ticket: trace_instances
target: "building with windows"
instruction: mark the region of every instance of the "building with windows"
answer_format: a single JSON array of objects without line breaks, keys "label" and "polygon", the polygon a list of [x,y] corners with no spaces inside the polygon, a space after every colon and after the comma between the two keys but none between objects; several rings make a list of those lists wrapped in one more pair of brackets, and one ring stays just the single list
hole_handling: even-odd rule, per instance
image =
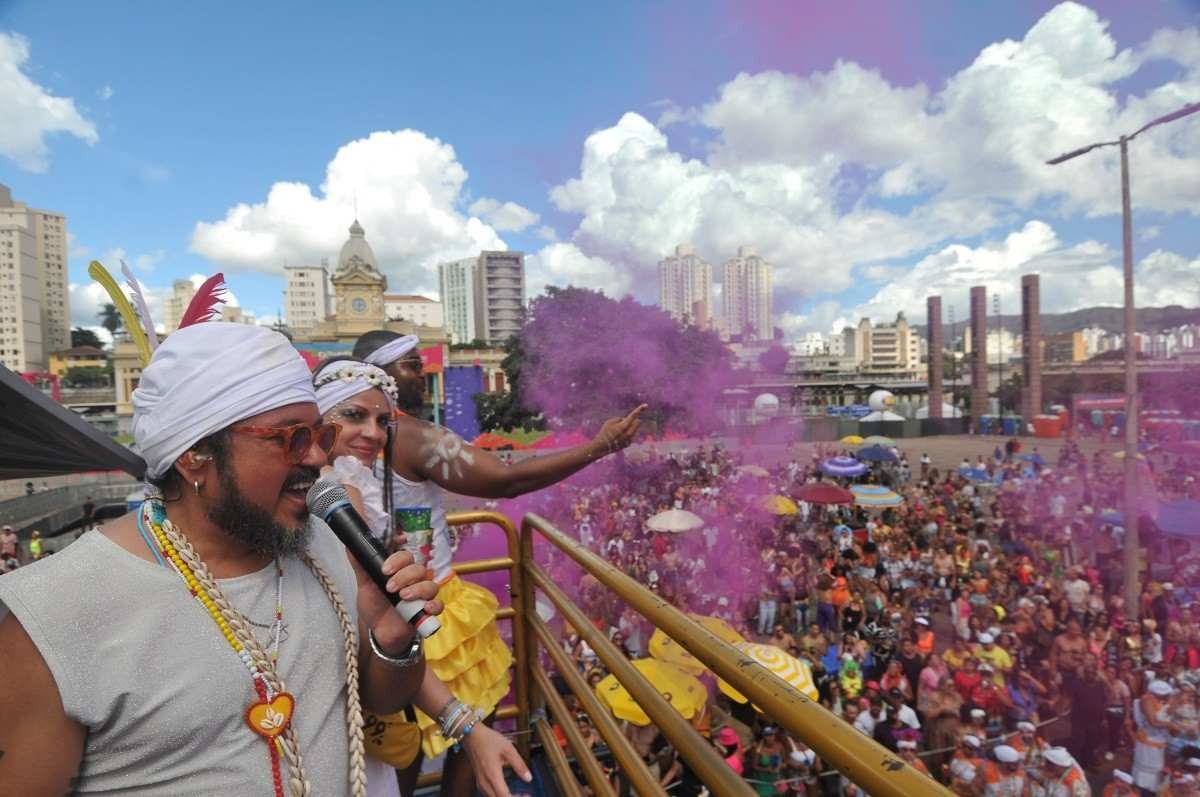
[{"label": "building with windows", "polygon": [[475,337],[490,345],[500,346],[521,330],[525,321],[525,269],[523,251],[484,251],[479,254],[474,276]]},{"label": "building with windows", "polygon": [[301,332],[313,329],[330,315],[329,278],[326,262],[318,266],[285,266],[284,322],[289,329]]},{"label": "building with windows", "polygon": [[67,275],[67,229],[65,216],[58,212],[30,208],[25,203],[14,201],[7,186],[0,184],[0,362],[15,371],[43,371],[47,367],[49,353],[70,348],[70,314]]},{"label": "building with windows", "polygon": [[190,279],[179,279],[172,282],[172,293],[164,301],[164,311],[163,316],[164,332],[168,334],[178,328],[183,316],[196,292],[196,287]]},{"label": "building with windows", "polygon": [[711,310],[712,300],[712,265],[697,255],[690,244],[679,244],[673,253],[658,263],[659,289],[659,306],[675,319],[705,328],[710,327],[714,321]]},{"label": "building with windows", "polygon": [[419,325],[433,327],[445,327],[444,312],[442,302],[419,295],[397,294],[384,294],[385,314],[388,320],[404,320],[413,322]]},{"label": "building with windows", "polygon": [[895,373],[917,373],[921,366],[921,336],[911,328],[904,315],[901,311],[893,323],[874,325],[869,318],[862,318],[857,326],[844,328],[842,335],[842,347],[845,357],[854,362],[862,373],[882,372]]},{"label": "building with windows", "polygon": [[722,269],[722,291],[723,325],[726,335],[761,340],[773,339],[771,266],[759,256],[752,246],[739,247],[737,255],[724,263]]},{"label": "building with windows", "polygon": [[475,318],[475,274],[478,264],[478,257],[473,257],[438,264],[439,294],[443,311],[444,324],[454,344],[470,343],[475,337],[476,322]]},{"label": "building with windows", "polygon": [[67,376],[70,369],[75,368],[106,368],[108,364],[108,354],[102,349],[85,345],[51,353],[48,359],[48,371],[61,379]]}]

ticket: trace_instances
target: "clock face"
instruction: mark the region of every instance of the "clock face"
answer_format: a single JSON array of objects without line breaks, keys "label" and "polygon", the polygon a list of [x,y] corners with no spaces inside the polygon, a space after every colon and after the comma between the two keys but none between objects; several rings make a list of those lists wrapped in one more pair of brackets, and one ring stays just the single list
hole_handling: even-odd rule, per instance
[{"label": "clock face", "polygon": [[354,299],[351,303],[352,310],[356,313],[364,313],[367,309],[367,301],[360,297]]}]

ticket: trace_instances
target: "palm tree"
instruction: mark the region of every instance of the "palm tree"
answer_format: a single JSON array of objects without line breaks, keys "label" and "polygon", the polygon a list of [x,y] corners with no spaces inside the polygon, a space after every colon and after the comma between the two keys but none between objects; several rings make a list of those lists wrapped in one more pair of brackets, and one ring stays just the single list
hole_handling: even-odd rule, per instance
[{"label": "palm tree", "polygon": [[109,333],[115,337],[117,332],[123,327],[123,318],[113,303],[105,303],[99,314],[101,324]]}]

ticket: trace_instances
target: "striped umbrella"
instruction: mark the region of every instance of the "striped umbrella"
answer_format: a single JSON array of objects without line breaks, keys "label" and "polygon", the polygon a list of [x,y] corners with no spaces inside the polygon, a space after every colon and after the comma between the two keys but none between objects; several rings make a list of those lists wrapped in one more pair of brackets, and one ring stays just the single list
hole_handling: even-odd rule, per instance
[{"label": "striped umbrella", "polygon": [[859,506],[874,508],[893,507],[903,504],[903,498],[893,491],[880,485],[866,484],[868,485],[853,485],[849,488],[854,495],[854,503]]},{"label": "striped umbrella", "polygon": [[822,461],[819,466],[821,471],[829,476],[845,478],[858,476],[866,473],[870,468],[853,457],[843,456],[835,456]]},{"label": "striped umbrella", "polygon": [[[818,700],[818,692],[814,683],[809,665],[773,645],[744,642],[736,645],[741,652],[764,667],[776,676],[812,700]],[[723,680],[719,680],[718,684],[721,691],[732,699],[739,703],[747,703],[747,698]]]},{"label": "striped umbrella", "polygon": [[[694,676],[699,676],[707,670],[706,666],[660,629],[656,629],[650,639],[648,649],[650,655],[654,658],[675,666]],[[748,641],[722,618],[706,616],[689,613],[690,618],[724,641],[734,645]]]},{"label": "striped umbrella", "polygon": [[862,444],[865,445],[878,445],[888,448],[895,447],[896,445],[895,441],[889,437],[878,435],[871,435],[863,439]]}]

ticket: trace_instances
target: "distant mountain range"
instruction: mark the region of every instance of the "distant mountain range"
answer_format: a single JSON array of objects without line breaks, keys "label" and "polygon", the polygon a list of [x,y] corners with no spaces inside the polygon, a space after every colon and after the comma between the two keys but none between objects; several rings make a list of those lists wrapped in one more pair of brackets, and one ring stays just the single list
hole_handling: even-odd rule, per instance
[{"label": "distant mountain range", "polygon": [[[1123,309],[1119,307],[1100,306],[1081,309],[1065,313],[1041,313],[1041,330],[1043,335],[1079,330],[1090,327],[1099,327],[1111,332],[1123,332]],[[1175,304],[1165,307],[1136,309],[1136,326],[1139,332],[1151,333],[1177,327],[1186,324],[1200,324],[1200,308],[1186,308]],[[1005,315],[997,316],[988,314],[988,329],[994,329],[998,325],[1015,333],[1020,331],[1021,315]],[[969,323],[964,320],[955,322],[952,329],[950,324],[944,324],[944,334],[949,335],[953,332],[959,332]],[[921,334],[925,335],[926,325],[913,325]]]}]

